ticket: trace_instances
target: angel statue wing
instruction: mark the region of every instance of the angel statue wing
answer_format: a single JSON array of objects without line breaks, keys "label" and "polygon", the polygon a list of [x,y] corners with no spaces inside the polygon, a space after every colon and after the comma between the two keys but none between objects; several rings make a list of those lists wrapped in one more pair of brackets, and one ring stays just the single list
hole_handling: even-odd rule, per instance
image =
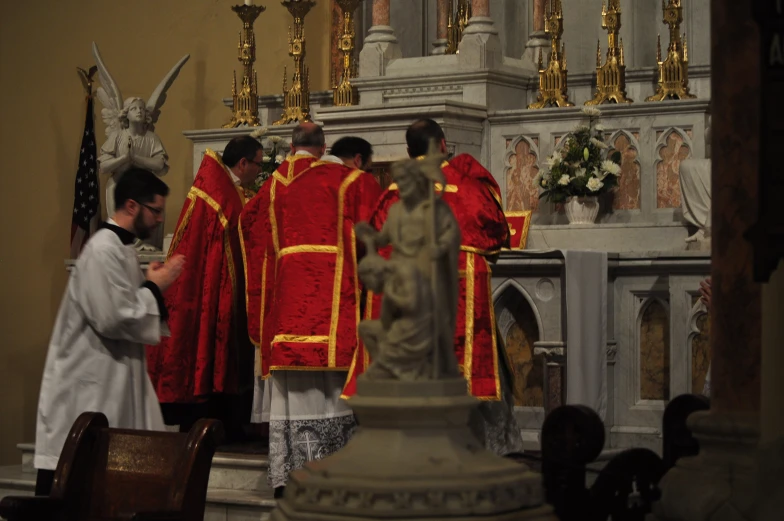
[{"label": "angel statue wing", "polygon": [[158,119],[160,114],[160,110],[166,100],[166,93],[173,83],[183,66],[188,60],[190,56],[186,53],[175,65],[163,79],[155,89],[147,101],[146,110],[151,119],[147,129],[154,130],[154,126]]},{"label": "angel statue wing", "polygon": [[92,45],[95,60],[99,74],[99,79],[101,86],[98,87],[96,93],[103,106],[101,113],[104,122],[106,126],[105,130],[107,137],[120,128],[119,114],[123,107],[123,100],[119,88],[110,74],[102,59],[97,46],[94,41]]}]

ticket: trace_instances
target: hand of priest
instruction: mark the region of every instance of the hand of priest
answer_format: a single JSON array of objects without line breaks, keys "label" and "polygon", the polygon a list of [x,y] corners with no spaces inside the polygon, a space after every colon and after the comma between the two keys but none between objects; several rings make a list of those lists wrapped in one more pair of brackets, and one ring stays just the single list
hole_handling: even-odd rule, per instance
[{"label": "hand of priest", "polygon": [[161,291],[165,291],[180,274],[184,266],[185,258],[183,255],[174,255],[166,263],[154,262],[150,263],[147,273],[146,279],[156,284]]}]

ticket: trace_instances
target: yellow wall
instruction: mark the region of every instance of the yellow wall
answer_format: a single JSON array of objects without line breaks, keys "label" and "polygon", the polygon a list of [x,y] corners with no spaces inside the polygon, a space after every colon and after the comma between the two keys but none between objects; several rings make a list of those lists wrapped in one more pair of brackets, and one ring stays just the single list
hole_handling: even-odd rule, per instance
[{"label": "yellow wall", "polygon": [[[170,91],[156,130],[169,152],[171,168],[165,179],[172,189],[167,208],[167,233],[173,229],[192,176],[191,145],[181,131],[219,127],[231,116],[220,100],[230,94],[232,70],[241,70],[235,54],[241,22],[229,8],[240,0],[135,0],[129,3],[100,0],[3,1],[0,18],[0,142],[5,152],[0,169],[0,311],[0,465],[20,462],[15,443],[34,440],[38,393],[47,344],[67,276],[63,262],[68,253],[73,187],[85,109],[83,91],[75,68],[92,66],[91,42],[95,40],[124,97],[147,97],[170,68],[187,52],[191,57]],[[256,21],[259,94],[277,93],[281,87],[283,66],[291,60],[287,54],[287,30],[292,18],[278,0],[263,0],[268,10]],[[320,0],[305,20],[312,91],[328,88],[328,1]],[[99,147],[104,136],[99,104],[95,104]]]}]

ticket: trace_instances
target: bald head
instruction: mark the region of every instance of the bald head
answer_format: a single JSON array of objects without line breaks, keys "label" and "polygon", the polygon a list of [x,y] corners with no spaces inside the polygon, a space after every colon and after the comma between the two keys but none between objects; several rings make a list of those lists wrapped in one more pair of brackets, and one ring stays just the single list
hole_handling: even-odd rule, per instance
[{"label": "bald head", "polygon": [[304,122],[297,125],[294,129],[292,135],[292,141],[291,145],[292,153],[302,150],[306,151],[318,157],[322,156],[326,148],[324,132],[320,126],[311,122]]},{"label": "bald head", "polygon": [[409,157],[415,158],[427,154],[431,140],[435,142],[441,153],[447,153],[444,131],[438,123],[431,119],[419,119],[409,126],[406,133],[406,139]]}]

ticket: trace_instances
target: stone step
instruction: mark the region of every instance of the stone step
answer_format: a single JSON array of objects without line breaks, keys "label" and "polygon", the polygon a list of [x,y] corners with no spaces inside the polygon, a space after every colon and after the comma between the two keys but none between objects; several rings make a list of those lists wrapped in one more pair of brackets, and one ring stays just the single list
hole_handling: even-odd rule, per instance
[{"label": "stone step", "polygon": [[[269,462],[267,455],[261,454],[250,454],[238,452],[216,452],[212,462],[208,490],[224,490],[254,492],[258,492],[264,497],[272,498],[272,492],[267,483],[267,477]],[[33,466],[34,443],[18,443],[17,447],[22,455],[21,472],[35,474],[36,470]]]},{"label": "stone step", "polygon": [[[208,488],[204,521],[265,521],[269,519],[269,514],[276,504],[271,492],[247,490],[232,490],[216,488]],[[34,494],[36,474],[24,469],[22,465],[0,466],[0,498],[10,495],[19,496],[28,496]],[[220,462],[219,465],[234,464],[234,462]]]},{"label": "stone step", "polygon": [[17,446],[21,453],[22,459],[22,467],[24,472],[36,473],[33,463],[35,444],[33,443],[18,443]]},{"label": "stone step", "polygon": [[254,492],[261,494],[265,497],[271,498],[273,494],[267,483],[267,478],[269,463],[267,455],[218,452],[213,458],[209,481],[208,490],[224,490]]}]

